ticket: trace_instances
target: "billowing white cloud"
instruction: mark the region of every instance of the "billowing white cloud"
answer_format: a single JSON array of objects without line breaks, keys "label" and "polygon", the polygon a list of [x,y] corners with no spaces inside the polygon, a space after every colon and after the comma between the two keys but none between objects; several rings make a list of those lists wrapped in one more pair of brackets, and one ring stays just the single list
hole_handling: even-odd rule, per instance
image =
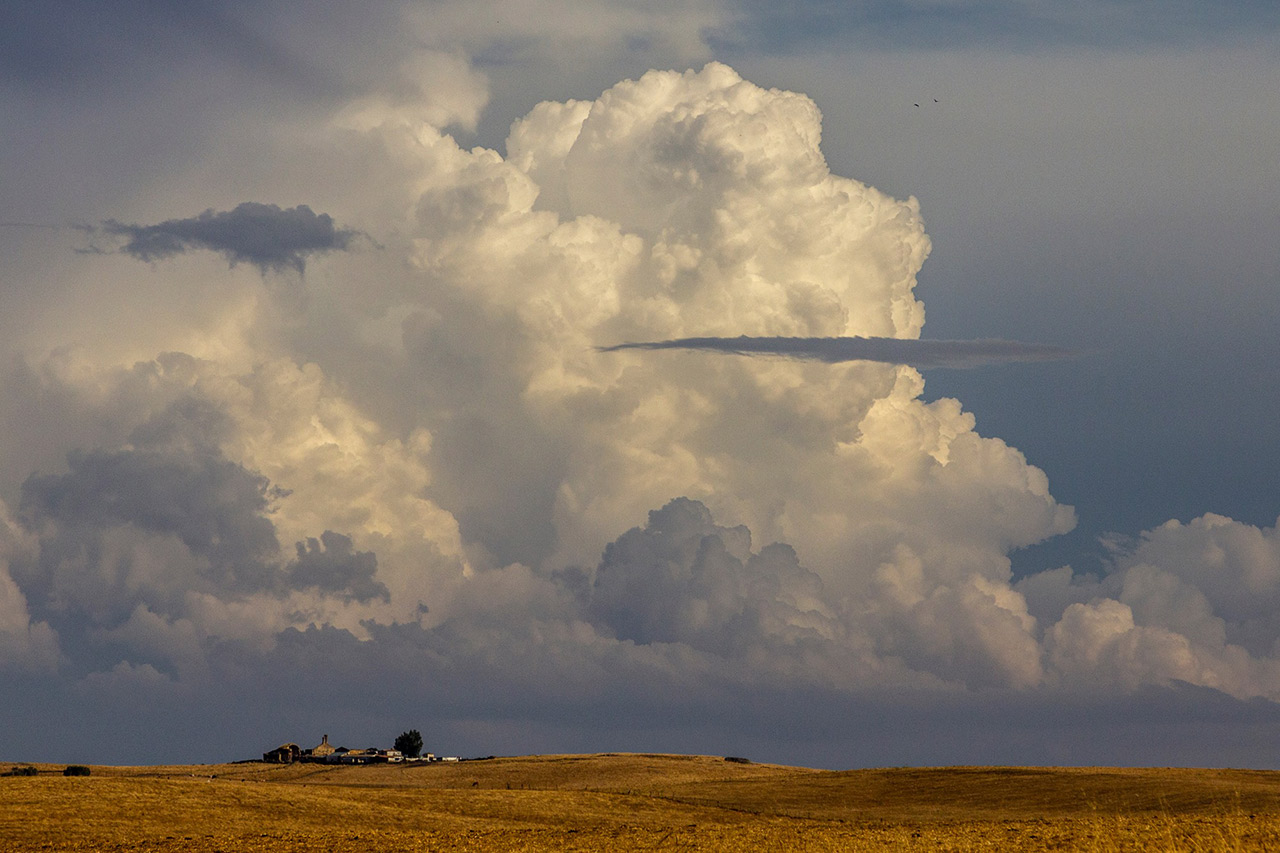
[{"label": "billowing white cloud", "polygon": [[1235,696],[1280,698],[1280,634],[1272,605],[1280,591],[1280,545],[1275,528],[1261,529],[1209,514],[1185,524],[1173,520],[1144,534],[1130,547],[1117,546],[1112,573],[1102,580],[1081,586],[1091,594],[1069,604],[1047,638],[1050,656],[1063,676],[1116,682],[1125,685],[1176,680],[1217,688]]},{"label": "billowing white cloud", "polygon": [[[147,694],[161,706],[216,694],[348,709],[375,688],[398,710],[427,704],[454,720],[521,719],[552,726],[583,715],[678,712],[691,720],[732,704],[736,726],[782,714],[788,694],[810,696],[833,719],[847,703],[1059,696],[1088,690],[1111,697],[1184,683],[1239,697],[1280,698],[1280,624],[1273,616],[1280,578],[1277,534],[1211,516],[1150,531],[1101,578],[1077,578],[1066,568],[1013,582],[1008,553],[1072,529],[1075,513],[1052,498],[1045,475],[1001,439],[981,436],[957,400],[924,401],[921,373],[897,363],[673,358],[598,348],[628,340],[675,341],[691,337],[870,338],[918,346],[925,310],[912,291],[930,249],[917,206],[830,172],[821,151],[821,114],[806,96],[755,86],[722,64],[625,80],[592,101],[540,104],[512,126],[506,152],[462,148],[440,125],[474,123],[484,86],[460,58],[438,57],[432,68],[475,84],[452,105],[414,87],[343,110],[309,142],[368,170],[322,204],[380,243],[376,257],[329,253],[309,267],[305,299],[291,300],[254,276],[235,278],[234,301],[212,325],[154,307],[167,351],[132,361],[95,344],[25,354],[4,376],[0,412],[15,441],[0,450],[0,493],[14,508],[0,529],[0,666],[43,673],[88,704]],[[174,299],[234,270],[173,264]]]}]

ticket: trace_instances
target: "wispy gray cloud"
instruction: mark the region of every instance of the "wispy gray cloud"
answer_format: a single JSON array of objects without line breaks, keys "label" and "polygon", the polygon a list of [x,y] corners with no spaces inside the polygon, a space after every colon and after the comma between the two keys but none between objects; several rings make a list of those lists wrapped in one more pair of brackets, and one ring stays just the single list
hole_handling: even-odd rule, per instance
[{"label": "wispy gray cloud", "polygon": [[996,339],[958,340],[932,340],[873,337],[694,337],[652,342],[631,342],[598,348],[602,353],[631,349],[651,350],[688,349],[743,355],[772,355],[834,363],[849,361],[871,361],[906,365],[921,369],[938,368],[966,369],[1001,363],[1046,361],[1075,357],[1079,352],[1057,346]]},{"label": "wispy gray cloud", "polygon": [[229,211],[214,212],[211,208],[194,217],[168,220],[155,225],[140,225],[107,220],[91,231],[127,239],[117,251],[148,262],[200,249],[221,252],[232,265],[242,262],[252,263],[262,271],[282,272],[290,268],[303,274],[307,255],[347,249],[360,232],[335,226],[331,215],[313,212],[306,204],[284,210],[275,204],[244,202]]}]

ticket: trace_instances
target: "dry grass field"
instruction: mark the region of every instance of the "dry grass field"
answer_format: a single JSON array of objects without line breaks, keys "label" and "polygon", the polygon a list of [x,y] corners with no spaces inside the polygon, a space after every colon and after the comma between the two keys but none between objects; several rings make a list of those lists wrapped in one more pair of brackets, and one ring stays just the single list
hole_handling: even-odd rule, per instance
[{"label": "dry grass field", "polygon": [[1157,769],[964,768],[864,770],[840,772],[729,762],[721,758],[659,755],[591,755],[503,758],[448,764],[348,767],[248,764],[182,767],[94,767],[89,777],[63,777],[61,765],[38,765],[38,776],[0,777],[0,850],[83,851],[281,851],[430,850],[523,851],[546,850],[1087,850],[1280,850],[1280,772]]}]

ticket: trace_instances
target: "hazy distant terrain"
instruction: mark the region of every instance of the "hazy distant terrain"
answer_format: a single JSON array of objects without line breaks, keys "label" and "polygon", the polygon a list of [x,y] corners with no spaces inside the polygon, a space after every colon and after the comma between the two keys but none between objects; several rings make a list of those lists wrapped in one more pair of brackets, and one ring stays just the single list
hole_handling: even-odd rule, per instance
[{"label": "hazy distant terrain", "polygon": [[247,764],[170,767],[93,767],[91,777],[64,778],[61,765],[36,765],[40,775],[0,778],[0,848],[23,850],[433,850],[761,849],[765,850],[970,849],[1196,850],[1275,849],[1280,843],[1280,771],[1158,769],[954,768],[830,771],[732,762],[716,757],[610,754],[489,759],[450,764],[353,767]]}]

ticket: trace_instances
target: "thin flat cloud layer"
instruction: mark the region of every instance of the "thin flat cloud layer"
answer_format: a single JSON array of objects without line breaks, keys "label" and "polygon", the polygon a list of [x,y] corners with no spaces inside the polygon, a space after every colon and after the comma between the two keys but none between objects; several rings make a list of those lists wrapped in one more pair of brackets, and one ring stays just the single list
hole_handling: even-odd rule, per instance
[{"label": "thin flat cloud layer", "polygon": [[[109,760],[214,758],[345,726],[351,738],[378,739],[425,718],[440,742],[478,753],[615,749],[721,751],[808,762],[1054,760],[1118,742],[1076,724],[1165,699],[1185,723],[1209,706],[1265,725],[1280,694],[1280,535],[1215,516],[1157,527],[1116,552],[1105,577],[1080,576],[1065,567],[1013,581],[1009,553],[1072,529],[1075,511],[1053,499],[1046,476],[1001,439],[982,435],[958,400],[924,401],[921,368],[1065,357],[1064,350],[1009,341],[921,341],[924,314],[913,288],[931,247],[917,206],[830,171],[820,149],[821,113],[804,94],[760,88],[716,62],[694,72],[656,71],[616,84],[593,101],[542,102],[512,125],[505,152],[463,147],[412,105],[363,102],[308,138],[326,156],[296,164],[298,185],[323,179],[344,156],[362,179],[331,190],[325,204],[386,243],[371,259],[344,252],[356,233],[309,209],[252,205],[149,226],[109,224],[127,254],[149,261],[203,248],[266,270],[296,269],[324,251],[295,305],[252,276],[192,319],[182,299],[212,290],[191,268],[158,267],[167,283],[146,312],[167,345],[142,357],[66,340],[8,362],[0,381],[0,571],[0,663],[10,720],[0,744],[110,742]],[[793,356],[773,359],[652,358],[598,350],[678,347]],[[1025,720],[1056,719],[1047,735]]]},{"label": "thin flat cloud layer", "polygon": [[665,341],[624,343],[600,348],[604,353],[631,349],[646,350],[689,349],[743,355],[773,355],[835,363],[849,361],[867,361],[906,365],[921,369],[938,368],[972,368],[1001,363],[1046,361],[1074,357],[1074,351],[1054,346],[995,339],[984,339],[972,341],[904,339],[873,337],[839,337],[819,338],[739,336],[735,338],[696,337]]},{"label": "thin flat cloud layer", "polygon": [[359,232],[336,227],[333,218],[326,213],[316,214],[306,205],[285,209],[273,204],[243,202],[230,211],[207,210],[192,218],[167,220],[153,225],[129,224],[107,219],[97,230],[124,240],[118,251],[143,261],[161,260],[199,249],[219,252],[233,265],[243,262],[256,266],[263,272],[293,270],[303,273],[307,256],[318,253],[346,250]]}]

